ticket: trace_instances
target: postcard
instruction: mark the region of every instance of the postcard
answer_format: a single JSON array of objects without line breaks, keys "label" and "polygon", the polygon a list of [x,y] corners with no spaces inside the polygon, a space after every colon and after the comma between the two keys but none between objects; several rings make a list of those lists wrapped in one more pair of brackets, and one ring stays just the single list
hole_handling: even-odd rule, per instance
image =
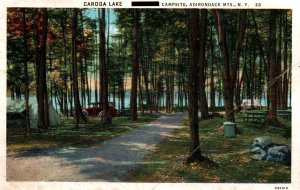
[{"label": "postcard", "polygon": [[265,0],[251,1],[224,0],[216,1],[145,0],[103,1],[88,0],[18,1],[1,1],[0,56],[1,99],[0,118],[2,124],[1,141],[1,189],[227,189],[261,189],[286,190],[299,189],[299,127],[299,108],[300,57],[297,52],[300,35],[298,18],[300,14],[296,1]]}]

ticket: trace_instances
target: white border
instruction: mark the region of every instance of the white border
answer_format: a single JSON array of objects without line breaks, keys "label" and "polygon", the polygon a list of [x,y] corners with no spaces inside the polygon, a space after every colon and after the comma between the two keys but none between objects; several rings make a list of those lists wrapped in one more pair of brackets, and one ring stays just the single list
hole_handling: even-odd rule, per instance
[{"label": "white border", "polygon": [[[296,0],[240,0],[242,1],[234,0],[197,0],[193,1],[175,0],[158,0],[162,3],[188,3],[192,2],[199,3],[231,3],[235,4],[240,3],[248,3],[249,7],[243,7],[250,9],[292,9],[293,18],[292,26],[293,30],[292,37],[292,52],[293,56],[292,65],[298,65],[293,68],[292,81],[292,107],[293,111],[292,122],[292,184],[228,184],[216,183],[212,184],[208,183],[165,183],[161,184],[157,183],[114,183],[92,182],[10,182],[6,182],[6,99],[6,9],[9,7],[33,7],[70,8],[74,7],[89,8],[101,8],[99,7],[84,7],[84,0],[22,0],[2,0],[0,3],[0,85],[0,120],[1,124],[0,141],[0,189],[52,189],[90,189],[88,190],[97,189],[152,189],[162,190],[169,189],[203,189],[207,190],[216,189],[238,189],[273,190],[277,187],[288,187],[289,190],[300,189],[300,168],[299,164],[300,158],[300,146],[299,142],[300,128],[300,111],[300,88],[297,87],[300,85],[300,25],[300,7]],[[131,8],[131,1],[127,0],[122,0],[122,7],[118,7],[106,6],[106,8]],[[201,8],[220,8],[241,9],[241,7],[227,7],[221,6],[219,7],[198,7]],[[198,8],[196,7],[182,7],[173,6],[169,7],[158,7],[161,8]],[[261,7],[256,7],[254,3],[260,3]],[[99,1],[91,0],[85,2],[101,2]]]},{"label": "white border", "polygon": [[[191,8],[209,8],[240,9],[244,8],[251,9],[289,9],[296,8],[297,0],[187,0],[189,1],[183,0],[53,0],[49,1],[45,0],[26,0],[20,1],[14,0],[8,1],[10,0],[3,0],[2,4],[6,7],[38,7],[61,8],[72,8],[76,7],[85,8],[101,8],[99,5],[98,7],[92,6],[84,6],[84,2],[105,2],[106,4],[105,8],[151,8],[149,7],[131,7],[131,1],[160,1],[160,7],[151,7],[154,8],[184,8],[182,9]],[[216,6],[209,6],[203,7],[205,6],[191,7],[189,4],[191,3],[220,3],[220,6],[214,7]],[[184,3],[188,6],[162,6],[167,3],[172,3],[176,4]],[[122,2],[122,7],[116,7],[108,4],[111,2]],[[243,7],[233,6],[226,6],[222,3],[237,5],[238,3],[243,4]],[[256,6],[257,2],[261,4],[261,6]],[[248,6],[244,6],[245,2]]]}]

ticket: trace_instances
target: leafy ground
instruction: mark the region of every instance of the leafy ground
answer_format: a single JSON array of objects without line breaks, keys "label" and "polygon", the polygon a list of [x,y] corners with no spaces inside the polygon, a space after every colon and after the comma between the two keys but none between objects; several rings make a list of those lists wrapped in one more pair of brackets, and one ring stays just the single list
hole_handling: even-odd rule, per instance
[{"label": "leafy ground", "polygon": [[291,126],[290,122],[283,120],[282,121],[287,127],[284,129],[270,126],[266,127],[258,124],[244,124],[240,116],[238,116],[236,122],[242,133],[235,138],[228,138],[223,136],[223,132],[219,132],[215,130],[223,121],[222,117],[199,122],[200,130],[200,138],[202,151],[205,156],[217,163],[218,167],[212,167],[196,164],[186,165],[181,162],[187,157],[189,142],[189,132],[186,121],[185,127],[180,129],[166,141],[162,143],[151,153],[144,159],[145,163],[152,163],[143,165],[139,170],[133,172],[129,181],[148,182],[198,182],[255,183],[291,183],[291,167],[280,163],[252,160],[250,154],[246,152],[250,147],[255,137],[267,135],[271,136],[274,142],[285,144],[291,147],[291,140],[290,136]]},{"label": "leafy ground", "polygon": [[90,117],[88,124],[81,124],[79,128],[77,129],[74,128],[74,119],[63,119],[63,126],[54,128],[49,128],[51,129],[44,132],[34,130],[29,137],[24,134],[24,129],[8,128],[7,133],[7,152],[37,149],[52,148],[57,147],[80,146],[80,147],[89,146],[114,137],[119,136],[129,131],[133,128],[137,127],[154,120],[160,116],[159,114],[141,114],[138,121],[132,122],[126,117],[117,117],[113,119],[113,125],[104,127],[100,125],[99,118],[94,118]]}]

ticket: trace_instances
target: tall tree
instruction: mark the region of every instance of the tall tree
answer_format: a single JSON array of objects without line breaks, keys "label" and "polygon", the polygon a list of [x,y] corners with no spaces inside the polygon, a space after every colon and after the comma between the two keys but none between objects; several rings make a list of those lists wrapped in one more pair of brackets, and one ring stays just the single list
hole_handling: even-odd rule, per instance
[{"label": "tall tree", "polygon": [[288,65],[288,42],[287,38],[288,34],[287,29],[288,29],[287,24],[288,26],[288,16],[287,11],[286,9],[284,16],[285,14],[285,18],[284,23],[285,23],[284,30],[284,50],[283,54],[284,58],[284,73],[285,71],[283,78],[283,84],[282,99],[282,107],[283,109],[287,109],[288,90],[288,71],[287,73]]},{"label": "tall tree", "polygon": [[66,12],[65,10],[61,12],[60,22],[60,26],[62,30],[63,49],[63,63],[64,67],[63,74],[63,87],[65,88],[62,88],[63,100],[63,112],[68,118],[68,102],[67,104],[68,96],[68,80],[67,63],[67,42],[66,35],[67,31],[66,24],[65,24],[67,19],[66,18]]},{"label": "tall tree", "polygon": [[200,14],[201,12],[200,27],[200,39],[199,44],[200,42],[200,48],[199,55],[200,53],[199,64],[199,99],[201,115],[201,119],[206,119],[209,117],[207,100],[205,90],[205,83],[206,75],[205,77],[206,53],[206,44],[207,20],[207,9],[201,9]]},{"label": "tall tree", "polygon": [[73,83],[73,92],[75,107],[75,113],[76,127],[79,127],[79,123],[82,121],[86,121],[86,119],[83,115],[81,108],[79,97],[78,83],[77,66],[77,31],[78,13],[78,9],[76,8],[75,7],[72,11],[72,65]]},{"label": "tall tree", "polygon": [[215,78],[214,73],[215,57],[215,51],[213,37],[213,26],[211,26],[210,29],[210,46],[211,62],[210,79],[210,111],[213,112],[215,108],[215,97],[216,99],[215,92],[215,81],[214,83]]},{"label": "tall tree", "polygon": [[133,9],[133,20],[134,24],[133,28],[132,57],[132,72],[131,89],[130,108],[130,117],[132,121],[137,120],[138,117],[137,112],[137,86],[139,70],[139,35],[138,37],[140,26],[140,10],[136,9]]},{"label": "tall tree", "polygon": [[[279,17],[278,28],[279,32],[278,35],[277,33],[278,37],[276,40],[278,44],[278,45],[276,49],[277,53],[276,54],[277,60],[276,58],[277,70],[277,74],[275,75],[281,75],[282,69],[281,62],[282,64],[282,29],[283,21],[282,23],[283,17],[283,12],[278,10],[278,13],[277,13]],[[280,95],[282,95],[282,87],[283,78],[280,77],[277,81],[277,85],[276,85],[278,89],[277,90],[277,107],[280,109],[282,109],[283,106],[282,103],[283,100],[281,99],[284,98]]]},{"label": "tall tree", "polygon": [[243,43],[246,26],[246,21],[247,11],[243,10],[239,11],[239,25],[237,35],[233,52],[232,59],[230,59],[230,55],[228,46],[227,42],[228,42],[224,20],[224,15],[223,10],[214,10],[214,14],[215,18],[217,31],[221,53],[223,61],[222,69],[223,92],[225,107],[225,118],[230,121],[235,121],[234,114],[234,107],[233,100],[236,83],[237,75],[239,68],[239,63],[241,48]]},{"label": "tall tree", "polygon": [[[141,65],[142,73],[145,85],[146,100],[147,106],[150,110],[151,113],[152,111],[152,104],[150,96],[149,85],[148,73],[148,69],[146,64],[144,60],[142,58],[141,61]],[[140,38],[141,40],[141,46],[143,46],[144,42],[143,40],[142,42],[142,37]],[[140,36],[142,35],[141,31],[143,30],[141,29],[140,28],[141,32],[140,30]],[[146,61],[150,61],[148,56]],[[149,50],[149,47],[146,49]],[[148,52],[147,52],[148,54],[150,53]],[[141,53],[144,54],[146,53]]]},{"label": "tall tree", "polygon": [[26,113],[25,118],[26,130],[27,134],[30,134],[31,132],[30,128],[29,107],[29,85],[28,68],[28,56],[27,58],[28,51],[27,38],[26,21],[26,9],[24,8],[22,9],[23,29],[23,41],[24,47],[23,56],[24,62],[25,86],[25,105]]},{"label": "tall tree", "polygon": [[[99,28],[100,26],[99,39],[100,39],[99,48],[100,72],[100,87],[101,91],[100,93],[101,101],[101,105],[103,109],[103,118],[105,122],[111,121],[107,118],[109,118],[108,105],[108,89],[107,70],[107,65],[105,43],[105,18],[105,8],[103,8],[98,12],[99,16]],[[100,13],[101,10],[101,15]]]},{"label": "tall tree", "polygon": [[269,25],[269,74],[268,81],[269,87],[268,85],[269,91],[269,103],[268,112],[266,120],[266,124],[273,124],[277,125],[279,122],[277,116],[277,96],[276,75],[277,71],[276,62],[276,24],[277,10],[270,10]]},{"label": "tall tree", "polygon": [[198,73],[199,53],[200,49],[199,16],[199,9],[193,9],[189,11],[189,49],[190,53],[189,70],[189,116],[190,140],[190,155],[187,159],[187,163],[191,163],[200,160],[202,156],[200,147],[199,132],[198,119],[199,121],[198,114],[198,91],[197,89],[199,80],[198,79]]},{"label": "tall tree", "polygon": [[45,129],[49,129],[49,116],[48,101],[48,97],[46,79],[46,44],[48,29],[48,12],[46,8],[43,8],[38,10],[37,20],[36,25],[36,35],[37,33],[36,42],[36,69],[37,75],[36,73],[37,79],[36,77],[37,85],[37,90],[38,110],[38,127]]}]

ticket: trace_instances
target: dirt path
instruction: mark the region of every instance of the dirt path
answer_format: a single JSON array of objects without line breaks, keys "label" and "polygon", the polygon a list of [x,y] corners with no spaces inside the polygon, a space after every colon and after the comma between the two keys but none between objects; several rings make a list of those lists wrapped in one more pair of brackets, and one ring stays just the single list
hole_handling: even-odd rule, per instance
[{"label": "dirt path", "polygon": [[145,155],[168,135],[176,129],[181,127],[183,117],[184,113],[177,113],[161,117],[152,123],[139,127],[124,135],[104,142],[94,146],[82,148],[70,147],[57,149],[12,153],[7,154],[7,180],[10,181],[112,181],[110,182],[126,181],[129,172],[142,164],[142,158]]}]

